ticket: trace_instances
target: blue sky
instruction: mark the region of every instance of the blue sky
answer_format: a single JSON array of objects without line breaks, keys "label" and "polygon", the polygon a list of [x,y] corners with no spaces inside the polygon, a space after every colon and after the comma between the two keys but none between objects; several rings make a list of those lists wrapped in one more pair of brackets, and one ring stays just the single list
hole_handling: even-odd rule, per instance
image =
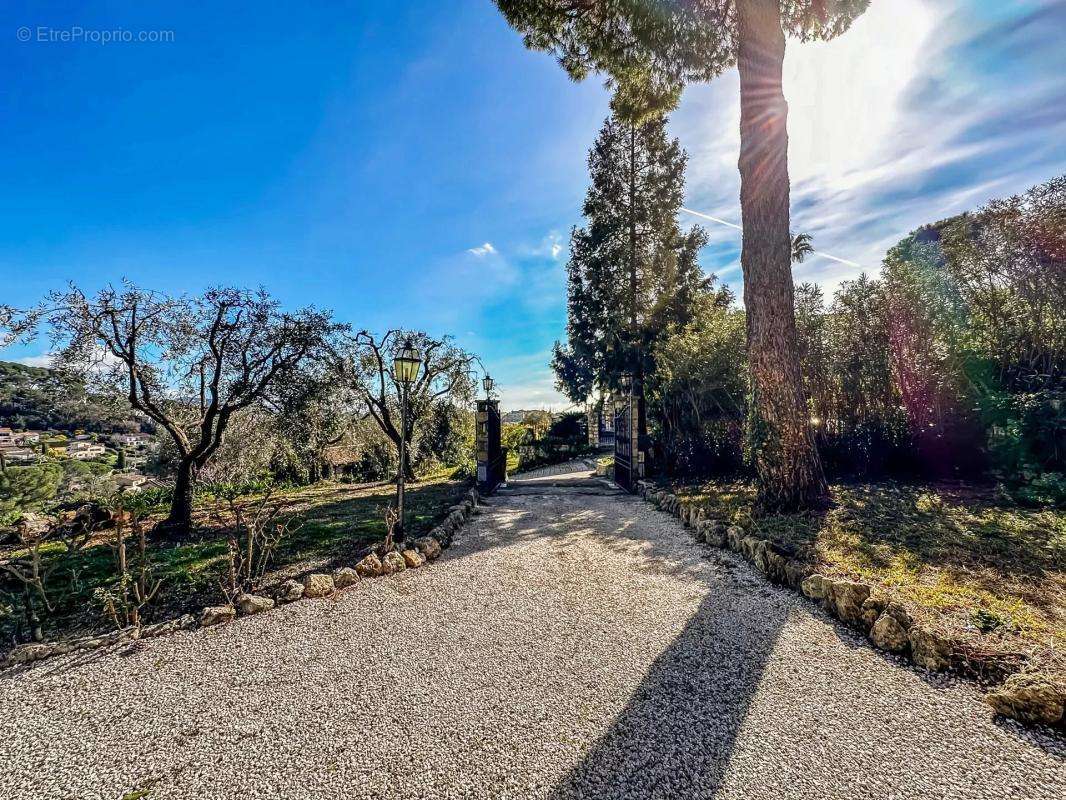
[{"label": "blue sky", "polygon": [[[607,110],[608,97],[598,79],[572,84],[548,55],[526,51],[489,1],[332,2],[292,5],[217,2],[208,10],[145,2],[5,3],[0,13],[0,142],[0,302],[26,306],[70,279],[89,289],[125,277],[156,289],[194,292],[217,283],[264,285],[290,307],[316,303],[361,328],[408,326],[455,335],[461,344],[481,354],[501,386],[504,407],[562,406],[547,365],[551,344],[565,332],[565,246],[586,186],[585,156]],[[812,233],[817,248],[851,263],[815,257],[797,269],[797,280],[816,280],[830,289],[862,270],[876,271],[886,249],[916,226],[1015,192],[1066,170],[1066,0],[878,0],[846,36],[830,44],[789,44],[786,65],[794,228]],[[686,207],[737,223],[738,89],[735,71],[688,91],[670,126],[691,155]],[[739,232],[707,222],[713,240],[701,257],[705,267],[739,290]],[[57,39],[79,27],[84,31],[168,31],[169,42],[65,42]],[[0,357],[38,361],[47,348],[41,343],[0,352]]]}]

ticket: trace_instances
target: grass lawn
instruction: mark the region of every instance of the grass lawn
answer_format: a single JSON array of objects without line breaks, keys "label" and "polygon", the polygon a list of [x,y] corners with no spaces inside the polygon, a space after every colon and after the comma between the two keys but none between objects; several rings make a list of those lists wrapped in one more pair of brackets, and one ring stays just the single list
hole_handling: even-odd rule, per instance
[{"label": "grass lawn", "polygon": [[834,505],[823,517],[784,515],[760,517],[753,516],[754,487],[748,482],[713,483],[676,489],[684,502],[703,505],[712,516],[740,523],[763,537],[794,547],[822,574],[861,580],[880,587],[885,594],[906,604],[913,614],[933,628],[956,637],[970,652],[996,657],[1020,652],[1066,677],[1066,510],[1023,508],[1002,503],[991,490],[958,484],[837,484],[832,487]]},{"label": "grass lawn", "polygon": [[[395,496],[394,484],[348,484],[325,482],[277,494],[278,499],[293,503],[288,512],[305,521],[303,527],[279,545],[268,581],[298,575],[311,569],[351,565],[367,547],[385,537],[384,509]],[[227,549],[226,527],[207,511],[199,509],[197,533],[190,539],[176,543],[150,542],[149,547],[156,564],[155,575],[164,581],[159,596],[148,611],[147,621],[166,619],[224,601],[218,583],[225,565]],[[53,575],[48,587],[57,609],[45,619],[45,639],[109,629],[110,623],[92,602],[93,590],[115,581],[113,548],[103,540],[70,557]],[[413,538],[429,531],[448,514],[448,506],[458,501],[469,484],[451,479],[451,471],[442,471],[406,488],[407,534]],[[20,608],[3,615],[6,599],[0,596],[0,651],[11,644],[11,636]],[[49,557],[58,557],[60,545],[50,545]],[[100,535],[105,540],[110,531]]]}]

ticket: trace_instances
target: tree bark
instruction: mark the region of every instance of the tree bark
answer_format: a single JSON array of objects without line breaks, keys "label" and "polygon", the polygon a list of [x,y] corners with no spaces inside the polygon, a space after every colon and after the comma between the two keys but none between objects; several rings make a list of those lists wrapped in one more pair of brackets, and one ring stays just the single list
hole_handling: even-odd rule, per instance
[{"label": "tree bark", "polygon": [[787,106],[781,86],[785,43],[778,0],[742,0],[738,4],[739,45],[738,64],[741,85],[740,160],[743,237],[742,259],[751,391],[749,441],[758,476],[759,506],[768,511],[792,511],[825,507],[829,496],[808,417],[803,391],[794,309],[794,288],[791,270],[791,239],[789,231],[789,180],[787,162]]},{"label": "tree bark", "polygon": [[167,530],[175,532],[186,532],[191,528],[192,518],[192,494],[195,464],[191,458],[183,458],[177,466],[175,486],[169,514],[161,527]]}]

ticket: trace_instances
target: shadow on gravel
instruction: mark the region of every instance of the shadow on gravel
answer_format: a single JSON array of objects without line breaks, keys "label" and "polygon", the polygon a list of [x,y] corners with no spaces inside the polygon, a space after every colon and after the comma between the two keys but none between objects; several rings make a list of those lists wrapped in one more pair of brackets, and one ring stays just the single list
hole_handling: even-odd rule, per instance
[{"label": "shadow on gravel", "polygon": [[[728,571],[712,581],[707,595],[682,632],[649,668],[647,675],[609,731],[554,788],[550,796],[559,800],[574,798],[680,798],[713,796],[727,771],[738,734],[788,613],[786,605],[767,602],[762,615],[751,614],[750,601],[742,592],[720,590],[746,584]],[[541,537],[559,537],[561,546],[573,530],[595,528],[604,547],[628,553],[636,570],[676,576],[697,574],[696,561],[705,558],[701,552],[679,561],[676,551],[663,552],[640,533],[647,507],[634,500],[621,499],[610,507],[611,524],[605,525],[606,508],[575,503],[571,509],[563,509],[551,522],[522,513],[465,543],[461,557],[497,546],[507,546]],[[488,499],[506,506],[506,497]]]},{"label": "shadow on gravel", "polygon": [[11,666],[0,670],[0,680],[11,680],[32,672],[33,679],[38,679],[61,676],[78,668],[96,663],[108,655],[116,653],[122,656],[129,656],[145,648],[146,642],[142,640],[128,640],[92,649],[80,650],[66,655],[26,664]]},{"label": "shadow on gravel", "polygon": [[581,763],[571,770],[550,794],[554,798],[666,798],[713,797],[729,766],[735,741],[788,612],[781,607],[768,606],[768,613],[757,619],[734,607],[727,594],[712,591],[677,639],[658,657],[622,714]]}]

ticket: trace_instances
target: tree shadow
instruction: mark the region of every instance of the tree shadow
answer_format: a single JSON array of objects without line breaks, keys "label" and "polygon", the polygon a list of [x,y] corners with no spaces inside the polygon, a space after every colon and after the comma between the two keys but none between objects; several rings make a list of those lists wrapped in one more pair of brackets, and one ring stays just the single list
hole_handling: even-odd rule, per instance
[{"label": "tree shadow", "polygon": [[713,796],[725,776],[738,735],[786,616],[784,609],[760,617],[740,613],[730,598],[712,590],[674,642],[657,658],[622,713],[580,763],[570,770],[554,788],[550,796],[559,800],[592,797],[676,798]]},{"label": "tree shadow", "polygon": [[[558,557],[563,559],[570,537],[584,537],[592,527],[602,547],[627,555],[635,573],[697,581],[704,597],[679,634],[653,661],[625,707],[581,761],[564,775],[548,796],[559,800],[594,797],[675,798],[712,796],[723,780],[738,736],[788,614],[788,604],[772,599],[777,589],[763,584],[735,554],[679,545],[686,535],[679,528],[677,540],[659,542],[647,535],[646,524],[657,515],[667,516],[637,500],[606,498],[611,507],[586,505],[578,483],[571,508],[563,506],[557,515],[548,519],[513,505],[490,525],[480,525],[476,536],[462,540],[445,557],[445,563],[497,547],[520,546],[538,538],[558,539]],[[501,497],[496,503],[506,507],[508,498]]]},{"label": "tree shadow", "polygon": [[[1032,606],[1053,612],[1061,604],[1066,588],[1061,577],[1066,570],[1066,540],[1059,520],[1046,511],[1002,506],[984,489],[954,484],[911,484],[889,481],[873,484],[839,484],[834,487],[834,506],[822,515],[773,515],[749,519],[756,534],[793,547],[809,556],[816,548],[844,553],[855,565],[878,572],[915,574],[926,567],[938,570],[949,583],[970,585],[991,594],[1016,596]],[[743,514],[744,503],[736,503],[725,511]]]}]

